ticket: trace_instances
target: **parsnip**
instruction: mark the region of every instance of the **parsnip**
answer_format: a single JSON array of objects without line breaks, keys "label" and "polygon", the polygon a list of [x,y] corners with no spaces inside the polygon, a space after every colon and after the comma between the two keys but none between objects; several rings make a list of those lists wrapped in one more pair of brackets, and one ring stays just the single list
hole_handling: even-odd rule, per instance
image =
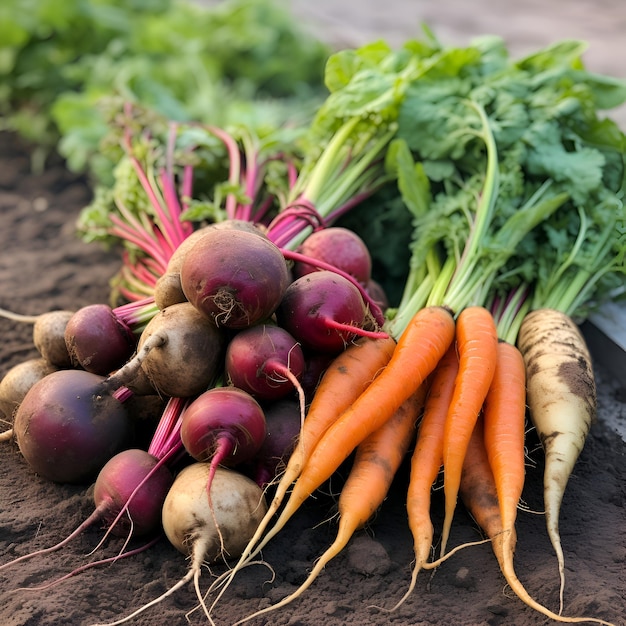
[{"label": "parsnip", "polygon": [[564,493],[575,464],[583,448],[592,423],[596,415],[596,388],[591,359],[586,343],[577,325],[568,315],[553,309],[538,309],[525,316],[518,337],[518,346],[524,357],[527,373],[527,401],[531,419],[537,431],[545,453],[544,486],[544,502],[547,531],[558,560],[560,579],[560,609],[563,604],[564,580],[564,559],[559,530],[559,517]]}]

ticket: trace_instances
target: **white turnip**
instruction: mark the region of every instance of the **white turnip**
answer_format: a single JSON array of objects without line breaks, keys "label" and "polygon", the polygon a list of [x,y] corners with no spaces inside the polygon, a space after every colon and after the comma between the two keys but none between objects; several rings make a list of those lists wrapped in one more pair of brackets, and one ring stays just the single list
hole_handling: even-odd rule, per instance
[{"label": "white turnip", "polygon": [[8,370],[0,382],[0,414],[4,414],[8,423],[12,422],[13,417],[15,412],[32,386],[47,375],[58,369],[43,358],[33,358],[19,363]]},{"label": "white turnip", "polygon": [[65,341],[65,329],[74,312],[67,310],[55,310],[32,316],[19,314],[0,308],[0,316],[22,323],[29,323],[33,325],[33,342],[41,357],[57,368],[69,368],[73,366]]},{"label": "white turnip", "polygon": [[131,381],[137,380],[141,369],[158,393],[172,397],[189,397],[200,393],[207,389],[222,367],[225,336],[213,323],[187,301],[169,306],[156,314],[147,325],[140,337],[136,355],[121,368],[107,379],[107,386],[112,389],[127,385]]}]

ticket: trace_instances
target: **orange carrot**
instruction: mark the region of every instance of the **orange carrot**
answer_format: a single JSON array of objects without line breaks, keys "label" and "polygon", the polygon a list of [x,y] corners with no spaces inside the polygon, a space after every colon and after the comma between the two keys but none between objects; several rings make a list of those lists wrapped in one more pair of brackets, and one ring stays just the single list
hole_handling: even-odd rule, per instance
[{"label": "orange carrot", "polygon": [[457,501],[464,456],[478,415],[481,409],[494,374],[498,341],[496,325],[493,317],[489,310],[481,306],[470,306],[461,311],[456,322],[456,342],[459,355],[459,367],[454,392],[446,420],[443,445],[444,487],[445,513],[441,544],[441,557],[444,554]]},{"label": "orange carrot", "polygon": [[324,433],[337,418],[350,406],[381,372],[393,355],[396,345],[394,338],[389,337],[378,339],[362,338],[350,346],[336,357],[326,370],[316,390],[309,408],[295,448],[277,486],[268,514],[268,520],[277,511],[289,487],[298,477],[312,451]]},{"label": "orange carrot", "polygon": [[387,495],[397,471],[415,435],[415,426],[424,403],[428,383],[423,383],[399,408],[391,418],[358,445],[349,475],[341,491],[338,503],[339,517],[338,533],[335,540],[318,560],[306,580],[292,593],[273,605],[260,610],[235,623],[239,624],[282,607],[299,597],[314,582],[328,562],[340,553],[357,530],[363,527],[381,505]]},{"label": "orange carrot", "polygon": [[458,357],[453,343],[438,365],[433,375],[417,437],[416,445],[412,455],[407,501],[408,522],[413,537],[415,561],[408,590],[391,610],[397,609],[410,595],[414,589],[419,571],[425,567],[429,558],[433,540],[433,527],[430,514],[432,486],[441,468],[443,460],[443,439],[445,420],[454,390],[456,376],[458,369]]},{"label": "orange carrot", "polygon": [[575,623],[590,622],[612,626],[610,622],[595,618],[583,617],[569,617],[555,613],[532,598],[516,575],[513,561],[516,538],[515,528],[512,528],[510,533],[506,532],[502,522],[495,479],[490,466],[484,441],[484,428],[482,415],[477,421],[467,449],[463,465],[460,488],[460,495],[466,507],[478,525],[491,541],[493,551],[496,557],[502,573],[507,583],[520,600],[530,607],[553,620],[566,623]]},{"label": "orange carrot", "polygon": [[484,440],[490,466],[495,479],[502,522],[505,532],[503,539],[505,543],[510,539],[517,515],[517,507],[523,490],[525,473],[524,454],[525,421],[526,403],[526,381],[524,360],[519,350],[512,344],[502,341],[498,345],[498,353],[494,377],[486,398],[483,410],[484,424]]}]

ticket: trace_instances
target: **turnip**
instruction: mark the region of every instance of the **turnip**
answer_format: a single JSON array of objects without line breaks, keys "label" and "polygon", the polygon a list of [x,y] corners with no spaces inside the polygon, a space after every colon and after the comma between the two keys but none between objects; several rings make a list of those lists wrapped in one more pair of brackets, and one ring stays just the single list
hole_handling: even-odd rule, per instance
[{"label": "turnip", "polygon": [[41,357],[56,368],[69,368],[73,365],[65,343],[65,329],[74,312],[66,310],[55,310],[33,316],[17,314],[4,309],[0,309],[0,316],[20,322],[33,324],[33,342]]},{"label": "turnip", "polygon": [[132,431],[132,425],[123,404],[102,389],[103,377],[81,370],[59,370],[48,375],[32,386],[25,396],[15,415],[14,429],[18,445],[24,458],[36,473],[49,480],[62,483],[82,483],[93,478],[109,459],[128,444]]},{"label": "turnip", "polygon": [[175,548],[190,558],[189,568],[185,575],[164,593],[127,616],[107,624],[97,624],[93,626],[113,626],[133,619],[142,612],[164,600],[193,579],[198,600],[210,620],[199,585],[199,580],[203,563],[238,558],[253,535],[267,508],[262,490],[252,480],[235,470],[219,467],[216,472],[211,487],[211,508],[206,495],[206,487],[210,471],[209,463],[194,463],[184,468],[176,478],[166,497],[162,512],[162,523],[166,536]]},{"label": "turnip", "polygon": [[286,330],[278,326],[269,324],[259,324],[239,332],[230,341],[226,350],[225,363],[225,373],[231,384],[248,392],[255,397],[262,400],[277,400],[296,390],[299,394],[303,415],[305,404],[304,391],[299,381],[305,370],[305,361],[301,346]]},{"label": "turnip", "polygon": [[4,376],[0,382],[0,413],[3,413],[7,420],[11,423],[15,412],[32,386],[47,375],[58,370],[55,366],[51,365],[48,361],[40,357],[26,360],[12,367]]},{"label": "turnip", "polygon": [[165,465],[158,462],[157,458],[140,449],[127,449],[113,456],[101,469],[96,480],[93,493],[95,509],[73,532],[55,545],[26,554],[0,566],[0,570],[22,561],[58,550],[94,524],[101,521],[107,524],[109,533],[122,537],[131,536],[138,537],[152,532],[160,526],[162,507],[167,493],[173,482],[173,475]]},{"label": "turnip", "polygon": [[215,325],[188,302],[171,305],[157,313],[149,322],[140,336],[136,355],[114,374],[108,377],[106,385],[110,388],[120,387],[137,378],[141,369],[150,381],[153,387],[158,393],[172,397],[189,397],[202,392],[208,388],[222,367],[225,336]]},{"label": "turnip", "polygon": [[[353,231],[343,227],[334,226],[320,229],[309,235],[297,250],[305,255],[325,262],[338,268],[351,275],[359,282],[365,286],[371,278],[372,262],[370,253],[364,241]],[[318,269],[312,265],[301,262],[297,262],[294,267],[294,275],[297,279]]]},{"label": "turnip", "polygon": [[74,313],[66,325],[65,334],[65,341],[72,363],[76,367],[81,367],[89,372],[101,375],[106,375],[123,365],[134,352],[136,345],[136,339],[131,330],[109,306],[104,304],[94,304],[83,307]]},{"label": "turnip", "polygon": [[186,254],[180,272],[183,291],[187,299],[217,325],[233,329],[242,329],[269,318],[277,308],[291,277],[286,262],[279,248],[263,235],[236,229],[214,229],[196,242]]},{"label": "turnip", "polygon": [[386,333],[363,329],[370,323],[368,310],[357,287],[347,279],[329,270],[320,270],[297,279],[288,286],[276,313],[279,325],[287,330],[306,348],[317,351],[337,353],[343,350],[357,335],[377,337],[387,337]]}]

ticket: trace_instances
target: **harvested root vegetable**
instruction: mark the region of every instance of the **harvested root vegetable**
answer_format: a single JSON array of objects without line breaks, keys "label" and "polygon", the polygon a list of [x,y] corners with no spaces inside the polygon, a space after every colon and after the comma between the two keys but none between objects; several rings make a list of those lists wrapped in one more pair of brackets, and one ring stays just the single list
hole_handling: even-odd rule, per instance
[{"label": "harvested root vegetable", "polygon": [[48,375],[31,387],[15,414],[14,429],[19,448],[28,463],[36,473],[54,482],[69,483],[81,483],[91,480],[109,459],[126,447],[132,433],[132,425],[124,405],[111,395],[105,393],[102,385],[103,377],[81,370],[59,370]]},{"label": "harvested root vegetable", "polygon": [[387,337],[386,333],[365,330],[371,323],[371,315],[358,288],[346,278],[329,270],[318,270],[293,281],[288,287],[277,311],[278,324],[287,330],[306,349],[337,354],[344,350],[357,336],[368,336],[374,338]]},{"label": "harvested root vegetable", "polygon": [[10,423],[15,412],[23,400],[26,394],[34,384],[52,372],[57,371],[56,367],[51,365],[44,358],[29,359],[12,367],[4,376],[0,382],[0,414],[4,414],[6,420]]},{"label": "harvested root vegetable", "polygon": [[181,552],[192,557],[192,568],[204,561],[213,562],[221,559],[230,560],[239,557],[267,509],[262,491],[252,480],[235,470],[218,467],[211,485],[211,509],[205,493],[211,463],[195,463],[184,468],[176,478],[164,502],[162,518],[164,530],[170,542]]},{"label": "harvested root vegetable", "polygon": [[490,466],[484,439],[484,424],[481,414],[477,421],[469,443],[463,466],[459,494],[464,504],[479,526],[491,541],[493,551],[505,579],[515,595],[529,607],[555,621],[565,623],[582,623],[589,622],[612,626],[611,622],[591,617],[573,617],[556,614],[531,596],[518,578],[514,566],[514,553],[516,542],[515,527],[507,529],[503,526],[495,479]]},{"label": "harvested root vegetable", "polygon": [[130,327],[106,304],[94,304],[83,307],[74,313],[67,323],[65,330],[65,342],[72,364],[76,367],[80,367],[91,373],[105,376],[125,363],[135,350],[136,344],[136,339]]},{"label": "harvested root vegetable", "polygon": [[68,368],[72,367],[72,361],[65,340],[65,330],[70,320],[74,315],[74,311],[62,310],[57,310],[39,315],[33,326],[33,342],[36,348],[43,358],[51,364],[59,368]]},{"label": "harvested root vegetable", "polygon": [[261,400],[277,400],[298,389],[303,400],[304,395],[299,381],[305,369],[305,359],[302,349],[296,340],[284,329],[279,326],[268,324],[259,324],[239,332],[230,341],[226,350],[225,361],[225,371],[228,379],[234,386],[244,390]]},{"label": "harvested root vegetable", "polygon": [[[353,231],[343,227],[331,226],[314,232],[301,244],[297,251],[302,254],[328,263],[351,275],[361,284],[366,285],[371,278],[372,262],[370,252],[362,238]],[[315,266],[302,262],[297,262],[294,268],[294,274],[297,279],[318,269]]]},{"label": "harvested root vegetable", "polygon": [[182,289],[180,274],[181,268],[186,255],[193,245],[207,233],[215,229],[237,229],[244,230],[258,234],[262,234],[258,226],[254,223],[233,219],[214,223],[202,227],[194,231],[185,238],[174,251],[168,262],[166,271],[156,281],[154,291],[155,303],[159,309],[163,309],[170,305],[186,301],[186,297]]},{"label": "harvested root vegetable", "polygon": [[340,494],[338,503],[339,523],[336,538],[318,560],[306,579],[296,590],[278,602],[255,612],[240,620],[236,624],[242,623],[283,607],[301,596],[317,578],[328,563],[344,549],[357,530],[363,528],[382,504],[388,494],[397,471],[414,438],[416,424],[423,406],[428,386],[425,382],[399,408],[384,424],[365,439],[357,448],[352,467]]},{"label": "harvested root vegetable", "polygon": [[0,308],[0,316],[23,323],[29,323],[33,325],[33,343],[43,359],[57,368],[69,368],[73,366],[65,341],[65,329],[74,312],[67,310],[55,310],[32,316],[19,314]]},{"label": "harvested root vegetable", "polygon": [[262,234],[234,228],[217,228],[209,231],[187,251],[180,272],[182,289],[188,301],[217,325],[232,329],[242,329],[269,318],[277,308],[290,281],[290,273],[280,249]]},{"label": "harvested root vegetable", "polygon": [[188,397],[201,393],[208,388],[221,369],[225,337],[216,326],[188,302],[172,305],[158,312],[150,321],[142,333],[135,356],[116,372],[107,379],[107,385],[111,390],[126,385],[131,381],[136,381],[140,370],[146,375],[155,390],[162,395],[173,397]]},{"label": "harvested root vegetable", "polygon": [[110,459],[99,473],[94,486],[93,497],[95,508],[91,515],[66,537],[54,545],[22,555],[0,566],[1,570],[29,559],[59,550],[90,527],[99,522],[105,522],[108,528],[107,533],[122,537],[147,535],[160,527],[163,502],[173,481],[173,477],[169,469],[150,454],[140,449],[128,449],[122,451]]},{"label": "harvested root vegetable", "polygon": [[232,467],[251,460],[259,450],[266,436],[266,422],[263,410],[257,401],[247,392],[231,386],[210,389],[199,396],[184,410],[180,430],[180,438],[187,452],[197,461],[209,463],[210,469],[206,489],[211,497],[211,484],[218,466],[223,465]]},{"label": "harvested root vegetable", "polygon": [[560,604],[563,604],[565,569],[559,529],[560,510],[567,485],[575,464],[582,450],[590,428],[596,414],[596,389],[590,354],[578,327],[568,315],[553,309],[538,309],[526,315],[519,331],[518,346],[524,358],[527,374],[527,401],[531,419],[537,431],[545,453],[544,482],[544,500],[546,524],[549,537],[557,556],[560,579]]}]

